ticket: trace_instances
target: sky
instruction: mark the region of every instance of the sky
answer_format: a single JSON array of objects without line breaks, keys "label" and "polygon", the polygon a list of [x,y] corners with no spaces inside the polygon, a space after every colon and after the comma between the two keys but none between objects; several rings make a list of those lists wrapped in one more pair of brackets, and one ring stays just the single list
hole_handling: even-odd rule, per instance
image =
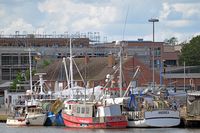
[{"label": "sky", "polygon": [[153,37],[153,28],[152,23],[148,22],[149,19],[154,18],[159,19],[159,22],[155,22],[155,41],[163,41],[172,37],[176,37],[179,42],[189,40],[193,37],[200,34],[200,0],[0,0],[0,31],[1,35],[6,35],[15,34],[15,31],[19,31],[19,34],[64,34],[69,33],[69,34],[95,32],[100,34],[101,41],[130,40],[137,40],[138,38],[151,41]]}]

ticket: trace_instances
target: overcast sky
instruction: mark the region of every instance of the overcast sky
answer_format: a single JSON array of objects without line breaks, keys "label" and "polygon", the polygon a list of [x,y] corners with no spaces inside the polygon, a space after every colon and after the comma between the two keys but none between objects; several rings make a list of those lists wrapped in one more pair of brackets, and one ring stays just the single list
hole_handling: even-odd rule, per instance
[{"label": "overcast sky", "polygon": [[200,34],[200,0],[0,0],[0,28],[1,34],[15,34],[15,31],[19,31],[21,34],[25,33],[30,34],[34,33],[45,34],[55,34],[74,33],[78,32],[82,33],[95,32],[99,32],[102,39],[105,35],[110,41],[117,40],[137,40],[138,38],[142,38],[145,40],[152,40],[152,23],[148,22],[148,19],[153,18],[158,18],[159,22],[155,24],[155,41],[162,41],[167,38],[173,37],[177,37],[180,42],[190,39],[194,36]]}]

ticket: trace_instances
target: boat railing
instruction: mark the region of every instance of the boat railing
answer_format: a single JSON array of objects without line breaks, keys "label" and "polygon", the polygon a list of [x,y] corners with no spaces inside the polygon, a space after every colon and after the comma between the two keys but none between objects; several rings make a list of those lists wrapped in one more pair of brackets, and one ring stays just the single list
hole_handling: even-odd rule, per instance
[{"label": "boat railing", "polygon": [[172,108],[168,102],[166,101],[159,100],[157,101],[153,101],[153,104],[145,104],[144,108],[145,108],[146,111],[163,110]]},{"label": "boat railing", "polygon": [[105,117],[93,117],[93,122],[99,123],[100,121],[100,123],[104,122],[108,122],[121,121],[125,121],[126,118],[123,116],[109,116]]}]

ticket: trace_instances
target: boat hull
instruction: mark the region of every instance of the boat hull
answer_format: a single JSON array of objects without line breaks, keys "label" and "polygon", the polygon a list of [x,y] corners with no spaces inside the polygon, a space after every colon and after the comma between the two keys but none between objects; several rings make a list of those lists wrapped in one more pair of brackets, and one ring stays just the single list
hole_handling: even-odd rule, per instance
[{"label": "boat hull", "polygon": [[45,123],[45,126],[64,126],[64,124],[61,112],[60,112],[57,114],[56,115],[52,112],[48,112],[47,115],[47,119]]},{"label": "boat hull", "polygon": [[78,128],[126,128],[127,126],[127,121],[125,117],[123,116],[109,117],[93,118],[82,118],[68,115],[64,113],[62,115],[65,126],[69,127]]},{"label": "boat hull", "polygon": [[25,118],[12,118],[8,117],[6,123],[8,126],[26,126],[26,122],[27,122]]},{"label": "boat hull", "polygon": [[27,125],[32,126],[43,126],[46,121],[47,117],[47,115],[45,114],[34,114],[30,115],[27,115],[27,119],[26,117],[27,121]]},{"label": "boat hull", "polygon": [[179,111],[169,110],[158,110],[154,111],[148,111],[144,113],[144,118],[142,119],[129,120],[128,123],[128,127],[171,127],[178,126],[180,123],[180,116]]}]

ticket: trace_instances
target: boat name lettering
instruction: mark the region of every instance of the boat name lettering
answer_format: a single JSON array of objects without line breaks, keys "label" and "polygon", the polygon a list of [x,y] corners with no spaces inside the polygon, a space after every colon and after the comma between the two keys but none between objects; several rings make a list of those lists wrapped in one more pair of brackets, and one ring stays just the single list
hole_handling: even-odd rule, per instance
[{"label": "boat name lettering", "polygon": [[158,114],[169,114],[169,111],[159,111]]},{"label": "boat name lettering", "polygon": [[89,123],[89,121],[85,120],[79,120],[80,122],[85,123]]}]

